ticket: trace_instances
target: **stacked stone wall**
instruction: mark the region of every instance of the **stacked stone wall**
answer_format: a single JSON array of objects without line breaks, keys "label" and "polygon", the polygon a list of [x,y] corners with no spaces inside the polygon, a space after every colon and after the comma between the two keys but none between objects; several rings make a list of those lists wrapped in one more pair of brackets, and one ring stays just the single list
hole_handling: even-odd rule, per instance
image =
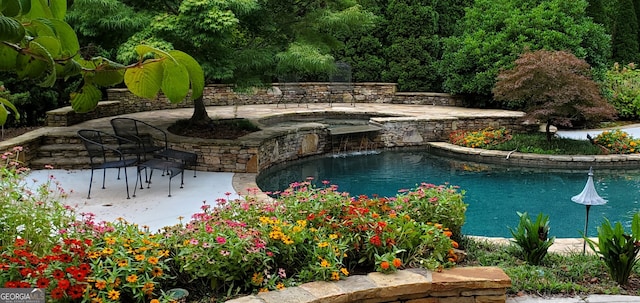
[{"label": "stacked stone wall", "polygon": [[[276,104],[280,106],[289,106],[293,104],[324,103],[376,103],[417,104],[449,106],[460,106],[464,104],[463,99],[457,96],[439,93],[396,93],[396,83],[355,83],[351,86],[340,85],[338,91],[332,83],[313,82],[303,83],[274,83],[270,88],[256,88],[241,92],[234,91],[232,85],[206,85],[203,95],[204,106],[249,105],[254,104]],[[126,89],[108,89],[107,94],[107,101],[101,101],[95,110],[87,113],[77,113],[69,106],[47,112],[47,126],[69,126],[93,119],[137,112],[181,108],[193,108],[193,101],[189,100],[174,104],[169,102],[165,95],[160,94],[154,99],[146,99],[135,96]]]}]

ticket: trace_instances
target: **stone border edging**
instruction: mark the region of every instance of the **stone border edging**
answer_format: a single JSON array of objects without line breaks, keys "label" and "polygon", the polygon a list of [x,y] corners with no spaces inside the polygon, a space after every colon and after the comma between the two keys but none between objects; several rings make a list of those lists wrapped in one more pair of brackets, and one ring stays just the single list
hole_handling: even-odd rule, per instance
[{"label": "stone border edging", "polygon": [[538,168],[554,168],[563,170],[572,169],[588,169],[592,167],[595,169],[618,169],[622,168],[635,169],[640,168],[640,154],[587,155],[549,155],[526,153],[480,149],[464,147],[444,142],[429,142],[430,152],[436,155],[449,157],[460,160],[465,160],[479,163]]},{"label": "stone border edging", "polygon": [[286,288],[282,290],[256,294],[225,301],[229,303],[286,303],[290,302],[319,303],[337,303],[360,302],[364,303],[401,302],[411,303],[432,302],[458,302],[497,303],[506,301],[506,288],[511,287],[511,280],[499,267],[459,267],[436,272],[431,272],[420,268],[401,270],[393,274],[371,273],[364,275],[355,275],[339,281],[333,282],[318,281],[303,284],[297,287]]}]

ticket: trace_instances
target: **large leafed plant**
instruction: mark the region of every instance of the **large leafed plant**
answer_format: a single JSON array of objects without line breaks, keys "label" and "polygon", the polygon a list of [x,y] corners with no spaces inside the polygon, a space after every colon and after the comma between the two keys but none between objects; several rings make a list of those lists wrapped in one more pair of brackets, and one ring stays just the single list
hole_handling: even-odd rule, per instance
[{"label": "large leafed plant", "polygon": [[[199,64],[190,56],[183,52],[175,50],[165,51],[145,45],[136,46],[138,61],[129,65],[123,65],[101,57],[85,58],[80,57],[80,46],[75,32],[64,20],[68,3],[64,0],[0,0],[0,70],[15,72],[19,78],[38,79],[41,86],[48,87],[53,86],[56,80],[79,75],[83,78],[83,83],[77,91],[71,94],[71,105],[76,112],[87,112],[93,110],[101,98],[100,88],[124,83],[132,93],[144,98],[154,98],[161,90],[173,104],[183,101],[191,91],[191,98],[199,98],[204,88],[204,74]],[[15,106],[5,99],[0,98],[0,125],[5,123],[10,109],[17,114]]]}]

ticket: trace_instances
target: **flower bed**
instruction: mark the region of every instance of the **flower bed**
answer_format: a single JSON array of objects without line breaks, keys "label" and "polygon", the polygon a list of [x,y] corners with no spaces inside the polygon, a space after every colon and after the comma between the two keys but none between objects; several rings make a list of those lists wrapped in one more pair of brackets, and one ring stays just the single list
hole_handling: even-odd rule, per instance
[{"label": "flower bed", "polygon": [[[6,287],[44,287],[49,301],[118,302],[161,302],[173,300],[167,289],[178,287],[187,289],[195,296],[206,296],[224,299],[238,295],[275,290],[319,280],[340,280],[352,274],[374,271],[389,273],[403,268],[416,267],[440,269],[454,265],[458,259],[452,249],[456,248],[466,209],[462,192],[453,186],[424,184],[391,198],[359,196],[352,197],[325,181],[322,187],[314,187],[307,181],[293,184],[273,201],[260,201],[251,195],[239,200],[218,199],[216,208],[204,203],[201,213],[195,214],[189,222],[166,228],[161,233],[152,233],[122,220],[114,222],[95,222],[93,214],[77,214],[60,202],[65,191],[55,188],[54,178],[37,193],[26,191],[23,174],[13,165],[2,166],[2,180],[10,190],[2,198],[4,232],[0,237],[0,285]],[[25,212],[31,217],[45,219],[31,221],[24,217]]]}]

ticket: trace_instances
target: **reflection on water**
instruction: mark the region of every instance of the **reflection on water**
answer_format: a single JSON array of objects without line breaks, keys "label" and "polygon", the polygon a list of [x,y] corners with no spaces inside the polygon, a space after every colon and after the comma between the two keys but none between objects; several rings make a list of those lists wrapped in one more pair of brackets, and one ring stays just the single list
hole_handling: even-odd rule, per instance
[{"label": "reflection on water", "polygon": [[[346,191],[352,195],[368,195],[395,196],[398,190],[413,188],[421,182],[458,185],[465,191],[465,201],[468,205],[466,225],[462,228],[465,234],[510,237],[509,227],[515,227],[519,221],[516,212],[527,212],[534,215],[542,212],[550,216],[551,235],[558,237],[580,237],[584,229],[585,207],[570,201],[571,197],[581,192],[587,180],[587,170],[573,171],[557,171],[494,166],[449,160],[431,155],[424,151],[386,151],[375,154],[335,157],[330,156],[303,160],[272,167],[258,176],[257,184],[264,191],[283,190],[292,182],[312,177],[318,182],[325,180],[337,185],[340,191]],[[613,222],[620,221],[628,228],[632,214],[640,210],[638,192],[640,185],[640,171],[595,170],[594,181],[597,191],[608,203],[602,206],[592,206],[590,212],[589,235],[593,236],[605,217]]]}]

